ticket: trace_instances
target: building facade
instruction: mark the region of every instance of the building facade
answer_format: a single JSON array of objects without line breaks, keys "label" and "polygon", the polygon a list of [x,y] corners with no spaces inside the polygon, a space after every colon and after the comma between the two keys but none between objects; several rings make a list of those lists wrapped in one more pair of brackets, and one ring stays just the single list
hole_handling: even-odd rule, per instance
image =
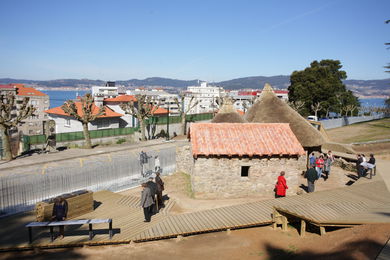
[{"label": "building facade", "polygon": [[184,101],[184,106],[187,108],[190,104],[192,98],[193,102],[197,102],[197,105],[190,110],[188,114],[197,114],[215,112],[217,111],[219,107],[218,102],[224,97],[226,93],[222,87],[215,86],[211,86],[206,82],[201,82],[200,86],[191,86],[187,87],[186,95]]}]

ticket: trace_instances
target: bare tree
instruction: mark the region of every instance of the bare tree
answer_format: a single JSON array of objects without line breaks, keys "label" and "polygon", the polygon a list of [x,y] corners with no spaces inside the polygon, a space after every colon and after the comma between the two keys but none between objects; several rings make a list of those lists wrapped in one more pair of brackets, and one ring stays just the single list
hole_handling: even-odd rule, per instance
[{"label": "bare tree", "polygon": [[77,120],[82,123],[84,136],[86,143],[84,148],[91,149],[92,147],[91,140],[89,131],[88,124],[93,121],[100,116],[105,115],[105,107],[100,107],[96,113],[94,113],[95,107],[93,98],[91,94],[87,93],[84,97],[81,97],[80,102],[80,112],[77,104],[73,100],[69,100],[64,103],[61,107],[64,112],[69,115],[73,117]]},{"label": "bare tree", "polygon": [[4,154],[4,159],[8,161],[12,160],[13,158],[11,150],[9,131],[11,129],[18,126],[25,119],[33,115],[36,109],[33,105],[29,105],[29,97],[24,97],[20,106],[16,107],[15,102],[16,98],[14,93],[9,93],[6,95],[0,95],[0,130],[2,138]]},{"label": "bare tree", "polygon": [[185,94],[183,93],[179,95],[180,100],[180,102],[178,98],[175,98],[174,101],[178,107],[181,118],[181,134],[184,135],[186,134],[186,122],[187,124],[186,116],[190,111],[190,110],[196,106],[199,102],[200,101],[196,100],[194,96],[191,96],[188,103],[186,107],[185,106],[184,102],[185,98]]},{"label": "bare tree", "polygon": [[[255,102],[257,98],[258,97],[254,96],[248,100],[245,100],[242,105],[244,109],[244,113],[246,113],[247,110],[251,107],[252,107]],[[236,101],[235,99],[234,102]]]},{"label": "bare tree", "polygon": [[321,103],[323,102],[319,102],[311,105],[311,109],[313,110],[316,117],[317,117],[318,113],[318,111],[322,110],[322,105]]},{"label": "bare tree", "polygon": [[125,111],[126,114],[130,114],[136,117],[139,122],[141,131],[141,139],[142,141],[146,141],[145,130],[145,119],[147,119],[152,116],[159,106],[159,104],[153,104],[153,101],[151,96],[141,95],[136,95],[136,102],[132,101],[120,104],[121,109]]},{"label": "bare tree", "polygon": [[299,101],[290,102],[290,101],[288,102],[289,106],[295,110],[295,111],[299,113],[301,109],[305,106],[305,102],[303,101],[297,100]]}]

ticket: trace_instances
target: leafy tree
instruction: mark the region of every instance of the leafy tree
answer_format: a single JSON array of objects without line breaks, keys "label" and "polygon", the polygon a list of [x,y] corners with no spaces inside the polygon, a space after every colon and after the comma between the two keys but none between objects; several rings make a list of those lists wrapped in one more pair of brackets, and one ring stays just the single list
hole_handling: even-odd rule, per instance
[{"label": "leafy tree", "polygon": [[186,116],[192,108],[194,108],[199,102],[199,101],[195,99],[195,96],[191,96],[187,105],[187,107],[186,108],[184,102],[185,98],[185,94],[183,93],[181,93],[179,97],[181,99],[180,100],[177,98],[174,99],[174,101],[178,107],[181,118],[181,134],[184,135],[186,134],[186,125],[187,123]]},{"label": "leafy tree", "polygon": [[23,120],[33,115],[36,109],[33,105],[29,105],[29,97],[24,97],[21,104],[17,107],[15,103],[16,98],[14,93],[8,93],[8,94],[0,96],[0,130],[2,138],[4,157],[5,160],[9,161],[13,159],[10,142],[9,130],[23,122]]},{"label": "leafy tree", "polygon": [[290,103],[300,101],[304,103],[304,107],[301,109],[301,113],[305,116],[317,112],[320,117],[329,113],[329,111],[340,111],[347,105],[354,105],[359,106],[359,102],[357,98],[353,96],[352,92],[348,91],[342,81],[348,77],[345,71],[341,70],[342,66],[340,61],[327,59],[328,60],[314,61],[312,62],[309,67],[301,71],[294,71],[290,77],[289,96]]},{"label": "leafy tree", "polygon": [[157,109],[158,109],[159,105],[153,105],[153,101],[151,96],[141,95],[136,95],[136,102],[132,101],[120,104],[121,109],[125,111],[125,113],[130,114],[136,117],[139,122],[141,130],[141,139],[142,141],[146,141],[145,130],[145,119],[147,119],[152,116]]},{"label": "leafy tree", "polygon": [[86,143],[84,148],[91,149],[92,147],[91,140],[89,131],[88,124],[93,121],[100,116],[105,115],[105,111],[104,107],[100,107],[96,113],[96,108],[93,98],[91,94],[87,93],[84,97],[81,97],[80,104],[80,112],[77,104],[73,100],[69,100],[64,103],[61,107],[64,112],[82,123],[84,136]]}]

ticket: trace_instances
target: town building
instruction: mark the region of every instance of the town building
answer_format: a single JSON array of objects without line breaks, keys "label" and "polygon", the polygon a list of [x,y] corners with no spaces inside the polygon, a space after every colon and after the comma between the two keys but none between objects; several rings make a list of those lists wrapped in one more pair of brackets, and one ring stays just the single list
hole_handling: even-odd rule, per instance
[{"label": "town building", "polygon": [[243,116],[244,112],[240,110],[235,109],[233,105],[233,101],[230,97],[226,97],[223,99],[223,103],[217,114],[214,117],[211,122],[214,123],[244,123],[246,122]]},{"label": "town building", "polygon": [[127,90],[126,93],[128,95],[145,95],[151,98],[153,104],[165,109],[168,110],[170,115],[179,115],[179,107],[175,100],[178,99],[178,95],[169,93],[165,91],[161,88],[155,88],[149,89],[141,87],[133,90]]},{"label": "town building", "polygon": [[[254,104],[261,94],[261,90],[251,90],[247,91],[239,90],[233,90],[227,93],[234,101],[234,107],[239,110],[246,112],[248,111],[250,107]],[[288,90],[274,90],[275,95],[280,99],[286,102],[288,101]]]},{"label": "town building", "polygon": [[135,96],[131,95],[120,95],[112,98],[108,98],[104,99],[104,104],[112,110],[118,113],[123,114],[120,121],[119,122],[119,126],[120,128],[129,127],[136,127],[137,125],[137,121],[136,117],[130,114],[126,114],[124,110],[120,107],[121,104],[131,102],[137,102]]},{"label": "town building", "polygon": [[95,105],[99,106],[103,105],[103,100],[107,98],[113,98],[119,95],[118,88],[117,86],[116,88],[115,82],[109,81],[104,85],[106,86],[92,86],[92,95],[94,99]]},{"label": "town building", "polygon": [[[49,119],[55,121],[55,133],[59,133],[78,132],[83,131],[83,127],[81,122],[77,120],[72,116],[68,114],[60,107],[56,107],[44,111],[49,115]],[[121,117],[124,115],[116,112],[115,112],[107,106],[104,106],[105,110],[105,115],[100,115],[97,119],[93,121],[88,124],[88,129],[91,130],[110,129],[115,128],[119,128]],[[80,101],[76,101],[75,104],[77,108],[78,113],[81,117],[83,114],[82,109],[82,105]],[[100,108],[94,104],[93,105],[92,110],[93,114],[97,114]]]},{"label": "town building", "polygon": [[218,106],[219,101],[226,95],[225,90],[221,87],[208,85],[208,82],[201,82],[200,86],[191,86],[187,87],[187,91],[185,92],[184,105],[187,108],[193,96],[194,98],[192,102],[197,102],[196,106],[191,109],[188,114],[214,113],[218,110],[219,104]]},{"label": "town building", "polygon": [[[291,130],[288,124],[278,123],[272,124],[250,123],[193,123],[190,127],[189,137],[191,146],[190,150],[191,158],[186,161],[191,164],[190,170],[192,189],[197,198],[230,198],[243,197],[254,194],[268,196],[272,196],[276,181],[281,171],[285,171],[288,188],[287,194],[296,194],[299,184],[300,175],[306,168],[306,155],[303,148]],[[180,159],[186,160],[183,152]]]}]

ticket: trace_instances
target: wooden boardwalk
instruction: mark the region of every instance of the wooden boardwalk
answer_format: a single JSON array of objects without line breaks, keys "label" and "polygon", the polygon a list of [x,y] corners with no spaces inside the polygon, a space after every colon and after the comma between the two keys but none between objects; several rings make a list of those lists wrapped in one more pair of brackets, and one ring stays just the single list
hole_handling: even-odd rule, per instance
[{"label": "wooden boardwalk", "polygon": [[99,218],[113,218],[114,237],[110,241],[106,224],[96,225],[96,234],[92,241],[88,241],[88,226],[74,227],[65,231],[66,238],[50,242],[48,229],[34,229],[34,241],[32,245],[28,245],[27,229],[23,226],[30,221],[34,221],[33,213],[27,213],[3,219],[0,219],[0,225],[5,228],[0,229],[0,251],[12,248],[18,248],[22,249],[34,247],[49,248],[67,246],[98,245],[147,241],[208,232],[271,224],[274,208],[293,214],[319,225],[326,225],[339,224],[346,225],[372,223],[390,223],[390,195],[382,180],[368,183],[357,184],[347,187],[277,199],[273,199],[189,213],[177,214],[171,214],[169,209],[174,205],[174,201],[167,201],[166,206],[161,212],[153,216],[151,223],[143,223],[143,211],[137,206],[139,199],[135,196],[125,196],[107,191],[102,191],[94,193],[94,200],[98,202],[98,207],[92,212],[79,217],[76,219]]}]

